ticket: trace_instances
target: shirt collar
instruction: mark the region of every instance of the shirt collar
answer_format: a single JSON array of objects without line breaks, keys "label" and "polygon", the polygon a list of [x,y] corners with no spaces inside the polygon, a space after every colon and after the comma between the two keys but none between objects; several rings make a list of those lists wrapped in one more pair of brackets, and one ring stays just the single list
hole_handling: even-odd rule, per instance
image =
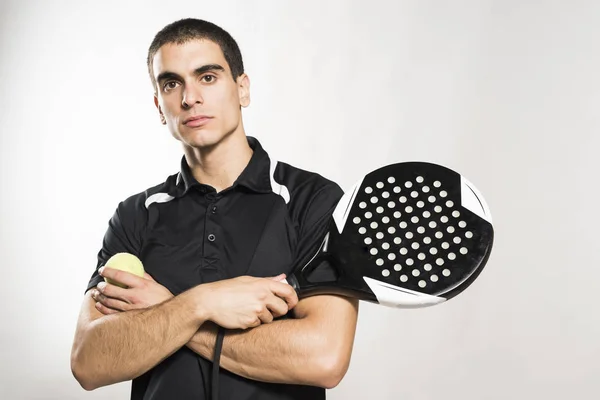
[{"label": "shirt collar", "polygon": [[[234,188],[239,185],[259,193],[267,193],[272,191],[270,176],[270,160],[268,155],[256,138],[247,136],[248,144],[253,149],[253,154],[249,162],[232,186]],[[178,197],[185,195],[192,187],[197,186],[206,188],[207,190],[210,186],[199,183],[194,177],[184,155],[183,155],[180,165],[180,172],[177,176],[176,183]]]}]

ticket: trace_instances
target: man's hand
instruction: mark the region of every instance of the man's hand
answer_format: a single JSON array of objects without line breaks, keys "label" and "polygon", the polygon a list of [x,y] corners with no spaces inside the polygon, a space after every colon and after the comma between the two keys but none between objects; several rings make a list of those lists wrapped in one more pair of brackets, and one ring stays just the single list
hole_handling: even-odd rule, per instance
[{"label": "man's hand", "polygon": [[285,275],[270,278],[259,278],[244,276],[198,286],[199,303],[205,312],[207,319],[227,329],[245,329],[258,326],[262,323],[271,323],[273,319],[284,315],[297,304],[298,300],[295,290],[288,284],[279,282]]},{"label": "man's hand", "polygon": [[100,274],[102,276],[124,284],[129,288],[124,288],[104,282],[98,284],[92,294],[92,296],[96,301],[96,308],[101,312],[106,315],[129,310],[147,308],[173,298],[172,293],[153,279],[152,276],[145,272],[143,278],[127,272],[105,267]]}]

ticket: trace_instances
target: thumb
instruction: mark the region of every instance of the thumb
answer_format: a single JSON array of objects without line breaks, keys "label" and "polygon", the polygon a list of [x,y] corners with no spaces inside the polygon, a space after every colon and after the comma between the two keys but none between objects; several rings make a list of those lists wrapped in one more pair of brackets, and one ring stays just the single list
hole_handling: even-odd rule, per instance
[{"label": "thumb", "polygon": [[286,278],[286,274],[280,274],[280,275],[273,277],[270,278],[271,280],[278,281],[284,280]]},{"label": "thumb", "polygon": [[156,282],[153,277],[146,272],[144,272],[144,278],[150,280],[154,282]]}]

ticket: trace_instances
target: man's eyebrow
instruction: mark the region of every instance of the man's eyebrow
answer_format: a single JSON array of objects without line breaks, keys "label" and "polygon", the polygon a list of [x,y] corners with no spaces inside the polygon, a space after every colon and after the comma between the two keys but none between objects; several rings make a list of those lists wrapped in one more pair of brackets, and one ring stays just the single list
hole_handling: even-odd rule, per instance
[{"label": "man's eyebrow", "polygon": [[[194,75],[198,76],[210,71],[215,71],[226,72],[223,66],[216,64],[208,64],[197,68],[194,71]],[[173,79],[182,80],[181,76],[175,73],[168,71],[160,73],[157,77],[156,81],[159,82],[166,80]]]}]

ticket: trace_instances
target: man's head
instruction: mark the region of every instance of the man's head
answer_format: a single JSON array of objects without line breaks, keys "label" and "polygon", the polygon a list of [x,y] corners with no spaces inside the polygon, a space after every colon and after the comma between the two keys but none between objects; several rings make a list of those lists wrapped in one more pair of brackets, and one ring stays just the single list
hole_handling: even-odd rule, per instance
[{"label": "man's head", "polygon": [[184,19],[167,25],[156,35],[149,49],[147,61],[149,72],[155,93],[155,103],[159,111],[162,123],[166,124],[174,137],[191,147],[201,147],[212,146],[228,135],[243,128],[241,120],[241,107],[246,107],[249,103],[249,80],[244,71],[242,57],[237,43],[227,32],[210,22],[194,19]]}]

